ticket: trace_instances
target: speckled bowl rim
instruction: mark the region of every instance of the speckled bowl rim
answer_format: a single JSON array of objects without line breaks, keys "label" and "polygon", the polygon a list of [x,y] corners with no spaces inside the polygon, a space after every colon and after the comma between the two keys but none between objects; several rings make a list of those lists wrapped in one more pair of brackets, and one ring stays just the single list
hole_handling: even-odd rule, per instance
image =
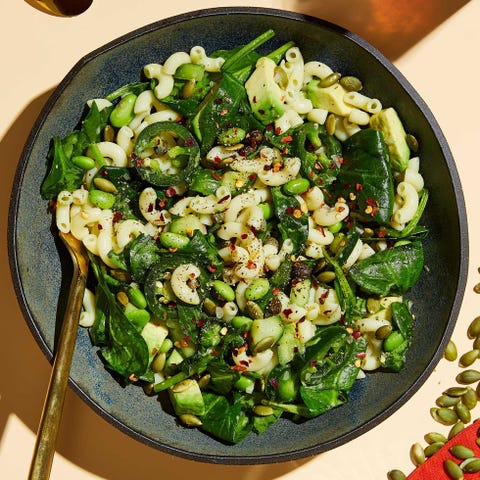
[{"label": "speckled bowl rim", "polygon": [[137,29],[112,41],[84,56],[75,64],[53,92],[44,106],[31,131],[21,156],[13,183],[8,220],[8,250],[11,273],[18,301],[29,328],[44,354],[51,362],[53,355],[52,351],[40,334],[34,317],[28,307],[26,294],[24,290],[20,273],[17,254],[17,229],[16,218],[23,179],[28,159],[36,140],[38,132],[48,116],[53,106],[76,74],[91,60],[117,46],[161,28],[174,25],[195,17],[213,17],[221,15],[256,15],[277,17],[314,24],[335,31],[367,51],[371,55],[388,71],[392,74],[422,112],[438,140],[447,165],[455,192],[457,205],[460,248],[459,257],[460,262],[456,293],[451,307],[450,314],[442,339],[429,363],[411,386],[388,408],[381,412],[374,418],[353,429],[340,437],[310,447],[281,454],[267,455],[230,456],[213,454],[207,455],[190,452],[155,441],[133,430],[94,402],[78,385],[74,380],[70,379],[71,386],[84,401],[105,419],[125,433],[147,445],[187,459],[213,463],[238,464],[261,464],[293,460],[311,456],[340,446],[368,431],[386,419],[410,398],[427,379],[441,358],[452,333],[461,305],[466,284],[468,268],[468,234],[465,204],[459,176],[450,149],[436,120],[427,105],[396,67],[374,47],[355,34],[334,24],[311,16],[278,9],[253,7],[219,7],[199,10],[178,15],[158,21]]}]

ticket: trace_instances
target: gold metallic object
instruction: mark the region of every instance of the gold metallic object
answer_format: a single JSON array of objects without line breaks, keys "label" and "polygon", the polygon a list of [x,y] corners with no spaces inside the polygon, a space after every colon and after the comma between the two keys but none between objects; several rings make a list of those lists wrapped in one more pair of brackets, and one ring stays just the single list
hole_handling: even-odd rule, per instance
[{"label": "gold metallic object", "polygon": [[37,3],[44,9],[50,13],[59,16],[75,16],[80,14],[86,11],[90,6],[94,0],[37,0]]},{"label": "gold metallic object", "polygon": [[29,474],[29,480],[45,480],[49,478],[55,450],[55,445],[61,419],[70,370],[77,334],[79,316],[81,310],[88,272],[88,258],[83,244],[70,234],[59,233],[70,254],[73,264],[73,273],[67,305],[57,345],[48,389],[39,425],[35,447]]}]

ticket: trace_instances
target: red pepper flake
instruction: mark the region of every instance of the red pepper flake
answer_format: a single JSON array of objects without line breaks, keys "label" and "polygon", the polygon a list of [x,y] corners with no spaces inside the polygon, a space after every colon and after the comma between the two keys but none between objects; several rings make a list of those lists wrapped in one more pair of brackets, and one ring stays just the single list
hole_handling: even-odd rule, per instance
[{"label": "red pepper flake", "polygon": [[228,109],[223,109],[220,111],[220,115],[223,116],[227,114],[228,114]]},{"label": "red pepper flake", "polygon": [[286,136],[281,139],[281,143],[289,143],[293,141],[293,137],[290,135],[288,135]]},{"label": "red pepper flake", "polygon": [[243,371],[247,370],[247,367],[246,367],[242,365],[234,365],[229,368],[232,370],[239,371]]},{"label": "red pepper flake", "polygon": [[284,311],[283,309],[283,313],[288,319],[288,316],[292,314],[293,310],[292,312],[292,309],[285,309]]},{"label": "red pepper flake", "polygon": [[380,238],[384,238],[385,237],[387,233],[386,230],[382,229],[384,230],[380,230],[378,233],[378,237]]},{"label": "red pepper flake", "polygon": [[147,208],[147,212],[152,212],[154,209],[154,204],[152,203],[150,203]]},{"label": "red pepper flake", "polygon": [[201,328],[204,324],[205,322],[204,318],[200,318],[196,324],[197,328]]},{"label": "red pepper flake", "polygon": [[102,224],[99,223],[97,226],[98,230],[102,230],[103,228]]},{"label": "red pepper flake", "polygon": [[138,381],[138,379],[135,374],[132,373],[129,377],[128,377],[130,381],[134,382]]},{"label": "red pepper flake", "polygon": [[252,100],[253,100],[253,103],[256,103],[257,102],[257,98],[255,95]]},{"label": "red pepper flake", "polygon": [[261,109],[258,110],[258,111],[261,115],[265,114],[265,110]]},{"label": "red pepper flake", "polygon": [[352,335],[354,339],[359,339],[361,336],[361,332],[357,330],[353,331]]},{"label": "red pepper flake", "polygon": [[338,157],[337,160],[340,165],[344,163],[344,158],[342,157]]},{"label": "red pepper flake", "polygon": [[209,264],[210,265],[206,265],[208,266],[206,267],[209,272],[212,273],[216,272],[217,268],[216,266]]},{"label": "red pepper flake", "polygon": [[211,175],[213,179],[217,181],[221,180],[221,176],[216,173],[212,173],[212,175]]},{"label": "red pepper flake", "polygon": [[246,267],[251,270],[255,269],[257,267],[256,263],[251,260],[250,259],[247,263]]},{"label": "red pepper flake", "polygon": [[290,215],[293,214],[294,209],[293,207],[289,207],[285,210],[286,214]]},{"label": "red pepper flake", "polygon": [[113,215],[113,223],[116,223],[121,220],[122,216],[123,215],[119,212],[115,212]]},{"label": "red pepper flake", "polygon": [[319,299],[319,303],[322,304],[324,304],[329,294],[329,292],[327,289],[326,291],[322,293]]},{"label": "red pepper flake", "polygon": [[166,204],[166,202],[164,198],[160,199],[160,201],[159,199],[158,204],[160,208],[164,208]]},{"label": "red pepper flake", "polygon": [[271,387],[275,390],[279,388],[279,381],[277,377],[269,377],[268,381]]},{"label": "red pepper flake", "polygon": [[272,290],[272,293],[273,295],[277,295],[280,291],[281,290],[277,287],[276,287]]},{"label": "red pepper flake", "polygon": [[241,239],[244,240],[248,238],[248,234],[246,233],[244,233],[241,235]]},{"label": "red pepper flake", "polygon": [[154,347],[152,350],[152,355],[156,355],[158,353],[158,349]]},{"label": "red pepper flake", "polygon": [[225,195],[225,196],[218,200],[217,203],[219,203],[219,204],[224,202],[228,200],[230,197],[230,195]]},{"label": "red pepper flake", "polygon": [[171,187],[170,187],[165,191],[165,195],[169,198],[171,198],[176,195],[176,191],[175,188]]},{"label": "red pepper flake", "polygon": [[281,129],[280,127],[276,127],[275,130],[275,135],[280,135],[281,133]]},{"label": "red pepper flake", "polygon": [[214,102],[216,105],[220,105],[222,103],[222,99],[220,98],[216,98],[214,101]]},{"label": "red pepper flake", "polygon": [[184,141],[184,146],[188,147],[192,147],[195,146],[196,143],[194,138],[189,136]]},{"label": "red pepper flake", "polygon": [[248,179],[253,181],[254,180],[257,178],[257,174],[255,173],[253,173],[249,175],[248,178]]},{"label": "red pepper flake", "polygon": [[355,190],[360,191],[364,190],[363,189],[363,185],[359,183],[356,183],[355,186]]},{"label": "red pepper flake", "polygon": [[220,156],[215,156],[213,160],[215,163],[219,164],[222,160]]},{"label": "red pepper flake", "polygon": [[360,352],[355,354],[356,358],[362,359],[366,357],[366,352]]},{"label": "red pepper flake", "polygon": [[317,361],[313,360],[311,361],[310,361],[309,365],[313,367],[316,367],[317,363]]}]

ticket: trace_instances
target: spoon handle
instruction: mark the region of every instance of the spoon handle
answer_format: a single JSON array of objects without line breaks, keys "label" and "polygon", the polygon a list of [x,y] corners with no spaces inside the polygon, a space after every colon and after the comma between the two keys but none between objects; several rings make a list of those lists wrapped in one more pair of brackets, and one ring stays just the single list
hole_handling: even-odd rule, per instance
[{"label": "spoon handle", "polygon": [[68,382],[71,363],[76,340],[79,316],[86,284],[86,273],[74,258],[74,269],[66,311],[61,329],[47,393],[38,429],[35,447],[29,474],[29,480],[45,480],[49,478],[55,451],[55,445],[60,423]]}]

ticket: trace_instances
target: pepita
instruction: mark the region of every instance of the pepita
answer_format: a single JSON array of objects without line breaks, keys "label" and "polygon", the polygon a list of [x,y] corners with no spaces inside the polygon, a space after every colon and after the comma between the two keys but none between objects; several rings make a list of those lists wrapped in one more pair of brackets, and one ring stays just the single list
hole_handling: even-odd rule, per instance
[{"label": "pepita", "polygon": [[480,381],[480,372],[476,370],[470,369],[463,371],[456,376],[456,380],[458,383],[466,385],[474,383]]},{"label": "pepita", "polygon": [[257,343],[253,349],[253,353],[256,354],[264,351],[272,347],[275,343],[275,338],[271,336],[269,336],[264,338]]},{"label": "pepita", "polygon": [[319,82],[319,86],[322,88],[326,88],[331,86],[338,82],[341,78],[341,74],[337,72],[335,72],[330,74],[324,78]]},{"label": "pepita", "polygon": [[452,480],[462,480],[464,477],[462,469],[452,460],[448,459],[444,461],[444,468],[446,472]]},{"label": "pepita", "polygon": [[447,345],[446,349],[445,350],[444,357],[449,361],[455,361],[458,355],[457,347],[456,347],[455,343],[451,340],[450,340]]},{"label": "pepita", "polygon": [[468,388],[466,387],[458,387],[454,386],[456,387],[451,387],[444,391],[443,393],[446,395],[454,397],[460,397],[464,395],[468,390]]},{"label": "pepita", "polygon": [[258,416],[268,416],[273,415],[274,411],[271,406],[264,405],[257,405],[253,407],[253,412]]},{"label": "pepita", "polygon": [[417,465],[417,467],[425,462],[426,458],[424,450],[421,445],[420,443],[414,443],[411,447],[410,452],[410,456],[411,460],[416,467]]},{"label": "pepita", "polygon": [[211,375],[209,374],[205,374],[198,380],[198,384],[201,389],[203,389],[209,384],[211,379]]},{"label": "pepita", "polygon": [[326,131],[328,135],[334,135],[336,127],[336,119],[334,114],[330,113],[327,117],[325,124]]},{"label": "pepita", "polygon": [[179,416],[180,421],[186,426],[193,427],[197,427],[202,425],[202,422],[199,417],[196,416],[192,414],[183,414]]},{"label": "pepita", "polygon": [[479,349],[480,351],[480,335],[478,336],[474,339],[473,346],[474,349]]},{"label": "pepita", "polygon": [[116,187],[111,181],[105,178],[97,177],[93,179],[94,186],[101,190],[105,192],[112,193],[118,192]]},{"label": "pepita", "polygon": [[438,408],[436,415],[439,422],[445,425],[452,425],[456,423],[459,419],[457,414],[454,410],[444,407],[440,407],[442,408]]},{"label": "pepita", "polygon": [[477,316],[470,324],[467,330],[467,336],[471,339],[473,339],[480,335],[480,316]]},{"label": "pepita", "polygon": [[417,138],[412,134],[408,133],[405,138],[407,144],[411,151],[414,153],[418,152],[419,146],[419,144]]},{"label": "pepita", "polygon": [[368,312],[372,314],[376,313],[380,310],[381,306],[381,301],[377,298],[369,297],[366,302],[366,307]]},{"label": "pepita", "polygon": [[463,445],[453,445],[453,446],[449,448],[450,453],[456,457],[456,458],[464,460],[465,459],[469,458],[474,457],[474,451],[469,448]]},{"label": "pepita", "polygon": [[472,410],[477,404],[478,400],[476,392],[471,388],[469,387],[466,393],[461,397],[462,399],[462,403],[470,410]]},{"label": "pepita", "polygon": [[335,280],[336,276],[335,272],[326,270],[318,274],[317,278],[319,282],[324,283],[329,283]]},{"label": "pepita", "polygon": [[356,77],[352,76],[345,76],[341,78],[340,77],[339,83],[348,91],[358,91],[362,90],[363,86],[362,82]]},{"label": "pepita", "polygon": [[459,365],[462,367],[467,367],[473,364],[478,358],[480,351],[480,350],[476,349],[474,349],[465,353],[460,357],[459,361]]},{"label": "pepita", "polygon": [[459,421],[454,425],[453,426],[450,430],[447,438],[450,440],[456,436],[458,434],[464,429],[464,425],[463,422]]},{"label": "pepita", "polygon": [[460,402],[460,397],[455,397],[444,394],[437,398],[436,403],[439,407],[449,407],[454,406],[458,403]]},{"label": "pepita", "polygon": [[466,472],[469,473],[473,473],[480,472],[480,458],[474,458],[472,459],[468,459],[471,461],[469,461],[464,465],[462,469]]},{"label": "pepita", "polygon": [[253,319],[260,319],[265,317],[261,308],[258,304],[253,301],[247,301],[245,306],[247,314]]},{"label": "pepita", "polygon": [[378,328],[375,332],[375,338],[378,340],[383,340],[387,338],[389,336],[392,331],[392,326],[390,325],[382,325],[382,326]]},{"label": "pepita", "polygon": [[432,444],[438,442],[446,443],[447,442],[447,438],[442,434],[437,432],[428,432],[424,437],[425,441],[429,444]]},{"label": "pepita", "polygon": [[434,442],[426,447],[424,451],[426,457],[428,458],[430,457],[440,450],[445,444],[444,442]]},{"label": "pepita", "polygon": [[388,480],[406,480],[407,477],[406,476],[401,470],[395,469],[388,472],[387,475]]},{"label": "pepita", "polygon": [[471,420],[471,415],[470,410],[466,407],[464,403],[460,402],[455,406],[455,411],[458,417],[458,419],[464,423],[469,423]]}]

